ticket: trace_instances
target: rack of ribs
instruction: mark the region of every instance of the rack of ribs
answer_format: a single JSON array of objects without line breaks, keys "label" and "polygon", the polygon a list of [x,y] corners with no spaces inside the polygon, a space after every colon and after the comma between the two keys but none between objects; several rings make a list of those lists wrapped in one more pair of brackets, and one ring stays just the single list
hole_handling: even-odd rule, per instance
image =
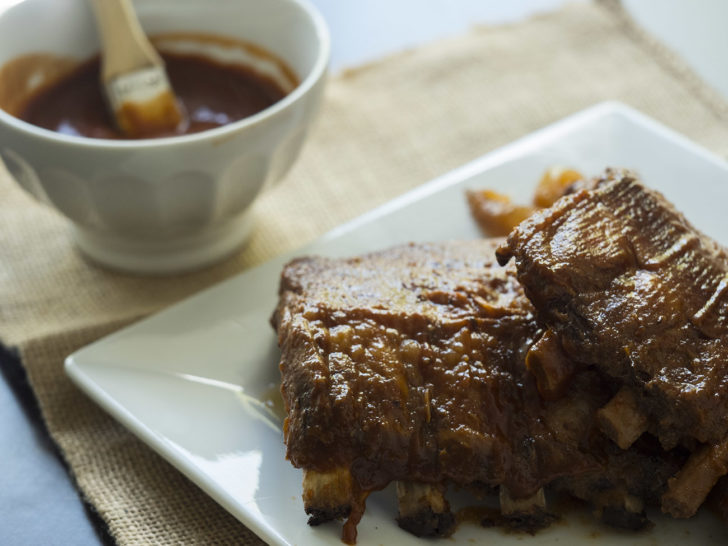
[{"label": "rack of ribs", "polygon": [[[307,257],[294,260],[282,270],[278,305],[272,318],[281,350],[282,393],[287,414],[283,427],[288,460],[303,471],[303,504],[312,525],[346,517],[342,540],[353,544],[368,494],[396,482],[400,526],[418,536],[448,536],[457,522],[445,497],[448,485],[500,493],[502,525],[533,531],[554,519],[547,507],[543,487],[552,486],[593,502],[606,521],[634,528],[645,525],[643,505],[656,502],[682,460],[638,441],[627,451],[616,449],[599,430],[597,413],[617,392],[617,383],[606,375],[590,369],[578,370],[559,347],[544,337],[512,266],[498,267],[494,252],[503,239],[431,244],[411,244],[348,259]],[[573,388],[569,397],[560,396],[557,387],[541,397],[538,383],[526,367],[527,357],[569,377]],[[542,340],[537,350],[529,351],[535,340]]]},{"label": "rack of ribs", "polygon": [[[593,368],[614,380],[619,387],[613,398],[596,413],[600,429],[622,449],[627,449],[647,431],[659,440],[665,450],[680,446],[693,454],[669,482],[660,502],[663,511],[675,517],[692,517],[719,478],[728,470],[728,256],[721,246],[694,228],[661,194],[647,188],[630,172],[608,170],[604,177],[582,187],[521,223],[497,252],[501,265],[515,257],[518,278],[535,308],[539,324],[545,330],[541,343],[563,352],[576,370]],[[559,394],[567,389],[572,376],[549,366],[549,359],[527,358],[542,392]]]}]

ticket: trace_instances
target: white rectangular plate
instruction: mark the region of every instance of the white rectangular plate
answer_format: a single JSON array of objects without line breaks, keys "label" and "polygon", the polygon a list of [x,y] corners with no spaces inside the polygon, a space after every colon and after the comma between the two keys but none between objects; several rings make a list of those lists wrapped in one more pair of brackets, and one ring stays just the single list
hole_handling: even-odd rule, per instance
[{"label": "white rectangular plate", "polygon": [[[262,538],[272,544],[339,544],[340,524],[308,527],[301,500],[301,473],[286,462],[280,420],[269,404],[279,383],[278,356],[274,334],[267,321],[275,305],[280,269],[293,253],[252,269],[80,350],[66,359],[66,372],[93,399]],[[371,251],[402,242],[476,238],[480,235],[468,212],[464,194],[466,188],[493,188],[525,203],[544,170],[555,165],[571,166],[589,175],[601,173],[607,165],[636,169],[647,184],[660,190],[701,229],[724,244],[728,244],[725,205],[728,201],[728,164],[679,135],[635,111],[617,103],[604,103],[572,116],[487,155],[423,186],[337,229],[296,253],[338,256]],[[497,543],[502,544],[595,544],[724,544],[724,526],[708,512],[690,521],[672,521],[655,514],[656,527],[648,533],[626,534],[608,529],[589,517],[575,513],[534,537],[463,524],[445,544]],[[359,531],[359,544],[423,544],[421,540],[400,530],[395,523],[396,509],[391,489],[371,495]]]}]

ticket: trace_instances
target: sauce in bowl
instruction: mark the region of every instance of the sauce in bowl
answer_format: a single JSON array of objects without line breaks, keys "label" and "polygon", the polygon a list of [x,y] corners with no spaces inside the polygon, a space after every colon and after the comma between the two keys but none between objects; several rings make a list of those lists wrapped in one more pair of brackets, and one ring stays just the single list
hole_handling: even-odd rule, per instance
[{"label": "sauce in bowl", "polygon": [[[257,113],[285,97],[287,93],[275,80],[242,65],[219,63],[201,55],[161,52],[172,87],[187,114],[188,120],[174,130],[145,136],[155,138],[195,133],[226,125]],[[129,138],[116,128],[103,96],[100,75],[100,60],[97,56],[78,66],[64,76],[42,87],[31,95],[17,113],[17,117],[34,125],[64,134],[105,139],[120,139]]]}]

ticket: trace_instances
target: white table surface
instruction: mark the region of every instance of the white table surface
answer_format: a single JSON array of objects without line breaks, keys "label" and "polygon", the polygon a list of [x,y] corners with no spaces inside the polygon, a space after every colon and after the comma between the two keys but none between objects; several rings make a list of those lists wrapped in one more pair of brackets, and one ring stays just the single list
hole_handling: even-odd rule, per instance
[{"label": "white table surface", "polygon": [[[105,539],[96,534],[66,473],[48,440],[3,379],[0,383],[0,460],[4,465],[0,476],[0,545],[75,545],[98,544]],[[342,68],[370,61],[387,54],[466,31],[470,26],[518,21],[532,14],[553,10],[564,4],[566,0],[428,0],[311,0],[320,9],[330,26],[332,37],[332,68],[334,72]],[[639,23],[684,57],[702,77],[728,98],[728,33],[724,30],[728,15],[728,2],[721,0],[623,0],[626,7]],[[17,1],[0,0],[0,9]]]}]

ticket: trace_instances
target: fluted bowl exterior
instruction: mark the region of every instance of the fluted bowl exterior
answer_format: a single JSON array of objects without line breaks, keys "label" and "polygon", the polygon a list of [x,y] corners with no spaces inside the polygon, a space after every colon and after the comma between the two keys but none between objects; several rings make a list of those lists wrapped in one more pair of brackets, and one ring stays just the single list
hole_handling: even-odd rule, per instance
[{"label": "fluted bowl exterior", "polygon": [[[251,228],[244,217],[257,197],[284,176],[298,155],[323,95],[329,53],[328,32],[321,17],[303,0],[141,0],[135,4],[149,33],[177,31],[207,33],[239,38],[259,45],[283,59],[299,76],[301,83],[285,98],[258,114],[218,129],[177,137],[130,141],[92,139],[62,135],[30,125],[0,110],[0,155],[16,182],[35,198],[59,211],[73,222],[82,249],[95,260],[112,267],[150,273],[162,273],[196,268],[219,259],[241,245]],[[0,63],[41,48],[82,59],[91,55],[97,46],[92,19],[85,0],[27,0],[0,13]],[[29,32],[19,32],[24,22],[41,21]],[[55,17],[69,18],[69,27],[49,20]],[[46,36],[52,25],[63,36]],[[258,21],[251,28],[250,16]],[[215,244],[221,237],[227,244]]]}]

